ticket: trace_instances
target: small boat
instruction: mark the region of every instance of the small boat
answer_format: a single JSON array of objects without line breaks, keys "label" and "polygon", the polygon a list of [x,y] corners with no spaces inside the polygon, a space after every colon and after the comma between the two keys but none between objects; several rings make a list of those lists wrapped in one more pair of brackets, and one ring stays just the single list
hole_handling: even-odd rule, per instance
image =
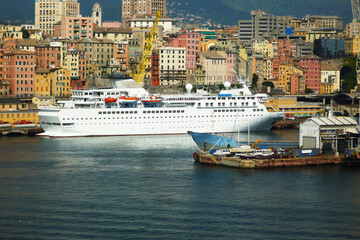
[{"label": "small boat", "polygon": [[123,96],[119,98],[119,100],[121,103],[134,102],[138,101],[138,98],[136,97],[131,97]]},{"label": "small boat", "polygon": [[12,125],[16,128],[25,128],[30,127],[34,127],[37,125],[33,122],[24,120],[19,120],[21,121],[14,122]]},{"label": "small boat", "polygon": [[108,103],[113,103],[117,101],[117,100],[118,99],[114,98],[108,97],[110,98],[106,98],[105,101],[106,105]]},{"label": "small boat", "polygon": [[142,97],[141,102],[146,103],[159,103],[163,101],[163,99],[164,98],[155,96],[151,96],[149,97],[143,98]]},{"label": "small boat", "polygon": [[295,120],[295,116],[293,114],[287,113],[286,112],[284,119],[285,120]]},{"label": "small boat", "polygon": [[11,124],[8,122],[0,121],[0,128],[4,128],[11,127]]}]

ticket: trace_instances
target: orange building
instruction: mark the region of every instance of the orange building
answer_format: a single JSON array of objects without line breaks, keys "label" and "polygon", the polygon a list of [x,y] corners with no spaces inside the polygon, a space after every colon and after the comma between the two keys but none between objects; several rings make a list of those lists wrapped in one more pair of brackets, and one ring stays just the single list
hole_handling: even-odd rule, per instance
[{"label": "orange building", "polygon": [[58,38],[74,40],[85,39],[92,39],[93,37],[94,32],[93,19],[92,17],[62,17],[60,22],[54,24],[54,36]]}]

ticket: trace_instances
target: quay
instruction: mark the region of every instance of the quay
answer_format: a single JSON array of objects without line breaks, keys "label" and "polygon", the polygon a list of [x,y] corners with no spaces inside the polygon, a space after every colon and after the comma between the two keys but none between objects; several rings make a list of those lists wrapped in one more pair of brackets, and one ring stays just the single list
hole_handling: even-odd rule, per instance
[{"label": "quay", "polygon": [[254,169],[273,168],[296,167],[322,166],[327,165],[343,165],[350,166],[359,165],[360,161],[356,157],[352,156],[346,156],[324,155],[304,157],[280,158],[258,159],[242,159],[239,157],[217,156],[209,153],[203,153],[198,151],[193,154],[196,163],[236,168],[245,169]]},{"label": "quay", "polygon": [[36,126],[34,127],[30,127],[14,128],[16,127],[2,128],[0,130],[0,137],[3,136],[14,136],[20,135],[35,136],[35,135],[43,132],[42,128]]}]

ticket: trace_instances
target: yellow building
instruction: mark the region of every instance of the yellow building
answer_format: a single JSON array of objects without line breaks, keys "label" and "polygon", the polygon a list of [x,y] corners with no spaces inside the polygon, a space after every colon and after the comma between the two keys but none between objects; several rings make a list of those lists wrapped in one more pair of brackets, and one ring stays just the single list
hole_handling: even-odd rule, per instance
[{"label": "yellow building", "polygon": [[311,30],[306,33],[306,42],[310,42],[313,43],[314,41],[314,40],[323,38],[332,37],[337,37],[338,33],[336,30]]},{"label": "yellow building", "polygon": [[40,68],[36,70],[35,79],[35,96],[50,96],[51,87],[50,86],[50,75],[49,77],[50,72],[44,69]]},{"label": "yellow building", "polygon": [[36,123],[38,123],[38,118],[37,111],[30,109],[30,106],[19,99],[17,98],[0,98],[0,121],[12,123],[23,120],[30,121]]},{"label": "yellow building", "polygon": [[23,120],[33,122],[31,123],[39,124],[38,111],[34,110],[25,110],[23,111],[0,111],[0,121],[12,123],[18,122]]},{"label": "yellow building", "polygon": [[21,30],[23,28],[20,26],[4,25],[0,25],[0,37],[1,39],[8,38],[21,39],[23,38],[23,34]]},{"label": "yellow building", "polygon": [[298,66],[294,66],[296,65],[289,63],[285,63],[287,64],[280,64],[279,67],[279,78],[278,80],[274,80],[274,83],[276,87],[281,89],[284,90],[285,94],[292,94],[293,92],[297,92],[294,88],[298,88],[299,86],[291,86],[291,78],[294,74],[301,75],[303,74],[302,70],[299,69]]},{"label": "yellow building", "polygon": [[56,97],[67,97],[71,95],[71,74],[69,70],[62,68],[58,68],[56,69],[51,69],[50,72],[51,91],[50,95]]},{"label": "yellow building", "polygon": [[316,104],[308,103],[304,103],[298,102],[296,97],[271,97],[273,98],[269,98],[269,102],[265,103],[265,106],[268,108],[269,112],[279,111],[280,112],[285,112],[285,113],[294,115],[296,117],[300,117],[315,116],[317,113],[322,111],[322,107]]},{"label": "yellow building", "polygon": [[359,22],[355,20],[352,20],[354,21],[346,25],[346,37],[351,38],[358,36],[360,31],[360,22]]},{"label": "yellow building", "polygon": [[0,80],[0,97],[9,96],[10,94],[10,82],[5,80]]},{"label": "yellow building", "polygon": [[360,38],[359,36],[354,38],[349,38],[345,39],[345,54],[347,55],[351,55],[356,56],[358,51],[360,51]]},{"label": "yellow building", "polygon": [[334,84],[326,82],[322,82],[324,83],[321,83],[321,94],[330,94],[334,92]]},{"label": "yellow building", "polygon": [[264,56],[264,57],[269,58],[277,57],[278,49],[278,45],[276,41],[268,42],[270,41],[265,40],[263,41],[257,41],[252,44],[252,50],[256,53],[265,55]]}]

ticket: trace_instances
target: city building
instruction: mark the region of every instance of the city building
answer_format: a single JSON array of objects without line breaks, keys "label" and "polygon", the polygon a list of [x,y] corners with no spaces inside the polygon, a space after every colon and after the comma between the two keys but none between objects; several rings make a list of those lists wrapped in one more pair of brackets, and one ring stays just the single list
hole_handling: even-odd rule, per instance
[{"label": "city building", "polygon": [[317,28],[331,28],[341,30],[343,29],[343,19],[339,17],[335,16],[324,16],[312,15],[308,15],[304,17],[301,20],[300,28],[314,29]]},{"label": "city building", "polygon": [[186,64],[185,62],[186,50],[184,47],[180,48],[172,47],[163,47],[159,49],[159,67],[160,72],[159,77],[160,85],[184,85],[186,81]]},{"label": "city building", "polygon": [[78,3],[78,0],[35,0],[35,25],[39,27],[40,31],[41,29],[45,35],[54,35],[54,24],[60,22],[62,17],[78,17],[80,14],[80,3]]},{"label": "city building", "polygon": [[359,51],[360,53],[360,36],[356,36],[358,37],[350,38],[346,38],[345,41],[345,55],[348,56],[353,55],[351,56],[356,56]]},{"label": "city building", "polygon": [[36,46],[36,61],[37,67],[42,68],[46,70],[48,70],[52,68],[56,68],[60,67],[61,49],[61,43],[59,42],[51,42],[49,43]]},{"label": "city building", "polygon": [[114,41],[126,41],[132,38],[132,29],[130,28],[109,28],[99,27],[94,29],[94,37],[97,39],[104,39]]},{"label": "city building", "polygon": [[266,11],[258,10],[254,10],[256,11],[251,11],[251,20],[239,20],[238,24],[239,26],[239,41],[244,43],[245,42],[249,42],[255,40],[262,40],[265,38],[269,38],[274,37],[280,35],[286,35],[286,28],[291,28],[291,20],[294,18],[290,16],[275,16],[270,14]]},{"label": "city building", "polygon": [[20,39],[24,38],[23,37],[22,27],[20,26],[6,25],[2,25],[1,23],[0,28],[0,39],[9,38]]},{"label": "city building", "polygon": [[204,81],[205,85],[211,85],[223,83],[226,81],[226,53],[221,51],[217,52],[212,52],[208,51],[210,52],[204,52],[200,53],[200,63],[205,71],[205,79]]},{"label": "city building", "polygon": [[345,57],[345,39],[337,38],[322,38],[314,41],[314,53],[315,55],[320,57],[323,59],[328,59],[341,58]]},{"label": "city building", "polygon": [[92,17],[62,17],[60,22],[54,24],[54,37],[62,39],[76,40],[83,39],[92,39],[93,37],[94,32],[93,27],[94,23]]},{"label": "city building", "polygon": [[298,60],[298,65],[304,69],[304,75],[305,89],[309,89],[315,92],[320,93],[321,91],[321,58],[318,57],[314,55],[310,56],[306,56],[299,59]]},{"label": "city building", "polygon": [[130,0],[126,1],[124,0],[122,3],[122,17],[123,23],[127,24],[128,25],[130,21],[134,16],[143,15],[156,15],[158,12],[158,10],[162,10],[163,15],[167,14],[166,13],[166,0],[145,0],[141,1],[135,0]]},{"label": "city building", "polygon": [[321,82],[322,86],[321,93],[326,94],[333,93],[340,90],[340,69],[332,65],[323,62],[322,64],[321,73]]},{"label": "city building", "polygon": [[[130,21],[130,27],[133,28],[152,28],[156,19],[156,15],[136,15],[132,17]],[[158,23],[158,26],[163,28],[163,32],[166,33],[172,33],[173,31],[173,26],[174,20],[169,17],[165,16],[161,16]]]}]

